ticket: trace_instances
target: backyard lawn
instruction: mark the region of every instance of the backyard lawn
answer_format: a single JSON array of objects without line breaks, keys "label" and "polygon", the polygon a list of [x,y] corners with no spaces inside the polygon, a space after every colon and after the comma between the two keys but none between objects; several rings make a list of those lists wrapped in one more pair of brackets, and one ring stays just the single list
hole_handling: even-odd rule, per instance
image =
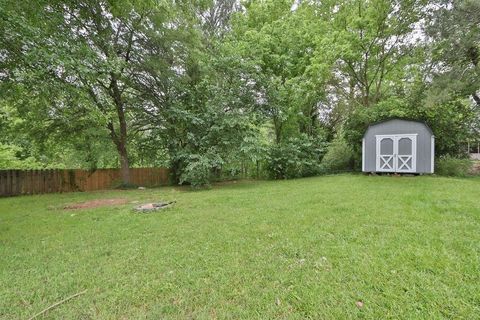
[{"label": "backyard lawn", "polygon": [[[39,195],[0,199],[0,319],[26,319],[57,302],[78,292],[86,292],[53,308],[36,319],[273,319],[416,318],[420,319],[457,318],[472,319],[480,317],[480,179],[462,179],[431,177],[390,177],[351,175],[339,175],[284,181],[224,183],[209,190],[191,191],[186,188],[164,188],[141,190]],[[173,208],[150,214],[138,214],[131,211],[135,205],[156,200],[177,200]],[[96,199],[118,199],[111,206],[64,210],[65,206]]]}]

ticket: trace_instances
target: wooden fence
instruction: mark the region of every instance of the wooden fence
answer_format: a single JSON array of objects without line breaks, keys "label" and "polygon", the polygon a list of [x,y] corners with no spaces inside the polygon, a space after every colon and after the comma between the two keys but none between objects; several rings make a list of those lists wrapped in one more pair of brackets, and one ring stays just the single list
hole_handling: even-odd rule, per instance
[{"label": "wooden fence", "polygon": [[[108,189],[119,185],[121,181],[120,169],[100,169],[91,171],[78,169],[68,170],[61,170],[55,169],[53,170],[0,170],[0,196],[10,196],[28,194],[33,194],[80,191],[90,191]],[[167,185],[169,181],[169,170],[165,168],[132,168],[130,171],[130,182],[135,185],[150,187],[154,186]]]}]

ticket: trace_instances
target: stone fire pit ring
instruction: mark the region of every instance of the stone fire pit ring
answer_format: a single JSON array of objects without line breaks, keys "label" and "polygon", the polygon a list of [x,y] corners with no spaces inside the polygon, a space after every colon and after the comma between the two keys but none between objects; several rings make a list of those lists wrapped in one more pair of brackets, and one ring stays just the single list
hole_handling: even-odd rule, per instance
[{"label": "stone fire pit ring", "polygon": [[149,203],[143,204],[134,208],[136,212],[143,213],[148,213],[153,212],[171,207],[177,201],[171,201],[169,202],[163,202]]}]

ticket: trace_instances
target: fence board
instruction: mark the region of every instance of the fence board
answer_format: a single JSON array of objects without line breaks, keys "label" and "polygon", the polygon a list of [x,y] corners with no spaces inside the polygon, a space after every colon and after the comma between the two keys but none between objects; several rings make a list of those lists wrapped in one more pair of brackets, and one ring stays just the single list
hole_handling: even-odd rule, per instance
[{"label": "fence board", "polygon": [[12,194],[18,194],[17,185],[18,187],[18,181],[17,176],[18,172],[17,170],[13,170],[12,172],[11,170],[12,178]]},{"label": "fence board", "polygon": [[2,182],[1,191],[3,194],[7,194],[8,193],[7,186],[7,171],[3,171],[1,177],[2,175],[1,184]]},{"label": "fence board", "polygon": [[7,171],[6,184],[6,193],[7,195],[11,195],[12,194],[11,185],[11,171]]},{"label": "fence board", "polygon": [[[121,179],[121,175],[119,169],[100,169],[93,171],[76,169],[74,170],[67,170],[56,169],[52,170],[0,170],[0,196],[7,196],[31,194],[63,192],[80,191],[91,191],[111,188],[119,184]],[[169,169],[165,168],[130,168],[131,182],[136,185],[148,187],[166,185],[169,183]]]},{"label": "fence board", "polygon": [[37,170],[33,170],[32,173],[32,194],[37,194],[39,190],[38,175],[38,174]]},{"label": "fence board", "polygon": [[4,194],[6,190],[6,171],[0,171],[0,194]]}]

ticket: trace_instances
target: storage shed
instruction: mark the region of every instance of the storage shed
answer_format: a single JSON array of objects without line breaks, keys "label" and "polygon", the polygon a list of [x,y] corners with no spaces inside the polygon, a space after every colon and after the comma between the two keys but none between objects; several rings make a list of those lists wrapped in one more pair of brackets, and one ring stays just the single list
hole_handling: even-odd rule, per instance
[{"label": "storage shed", "polygon": [[426,123],[399,119],[389,120],[370,125],[363,136],[362,147],[362,172],[412,173],[434,173],[434,136],[432,131]]}]

